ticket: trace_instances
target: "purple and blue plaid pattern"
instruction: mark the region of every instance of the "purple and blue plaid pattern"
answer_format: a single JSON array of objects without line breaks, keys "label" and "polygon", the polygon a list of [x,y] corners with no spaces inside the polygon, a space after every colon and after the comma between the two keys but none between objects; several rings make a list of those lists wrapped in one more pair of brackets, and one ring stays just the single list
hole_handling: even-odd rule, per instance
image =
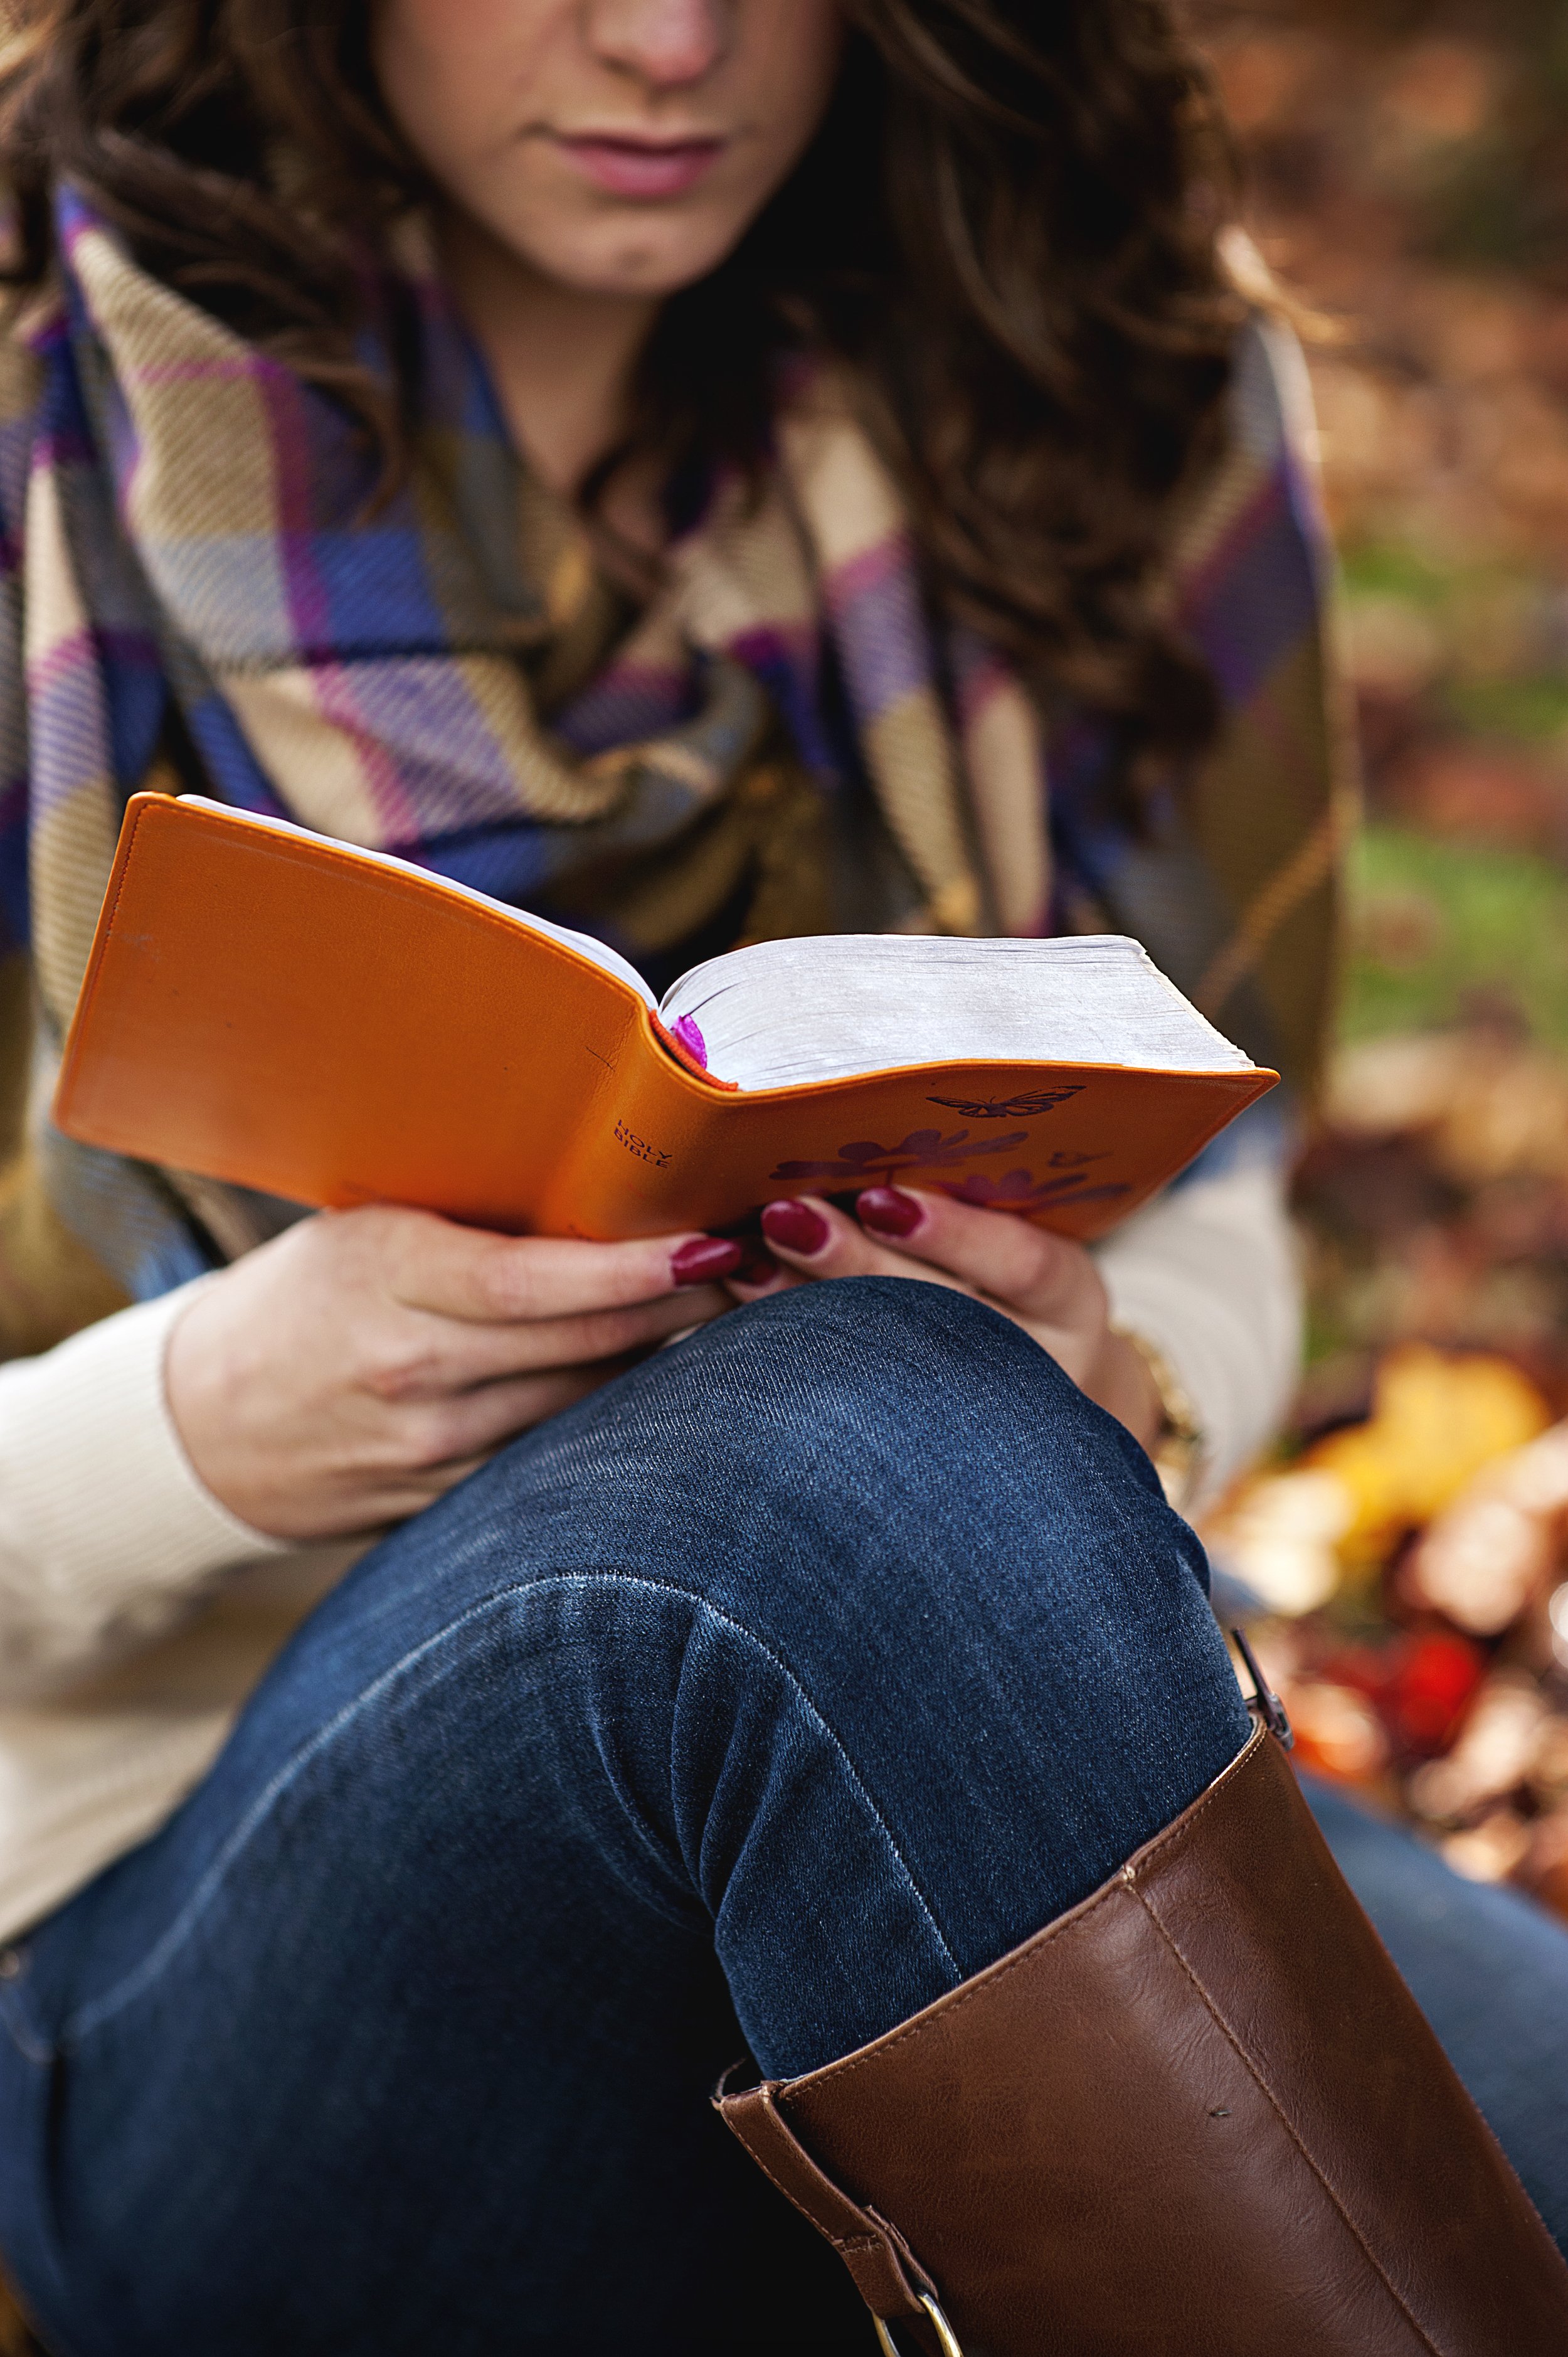
[{"label": "purple and blue plaid pattern", "polygon": [[[830,366],[800,372],[779,401],[773,479],[757,500],[723,480],[671,552],[664,586],[542,717],[535,685],[553,649],[591,623],[596,584],[582,532],[521,468],[478,356],[430,274],[415,279],[423,410],[409,479],[378,507],[362,437],[338,406],[134,264],[78,197],[59,198],[60,285],[14,332],[0,375],[0,920],[32,959],[43,1010],[57,1038],[73,1006],[125,798],[146,780],[174,711],[216,796],[428,865],[518,905],[569,905],[575,874],[618,861],[633,883],[654,862],[687,931],[694,913],[682,845],[737,801],[760,761],[785,753],[811,796],[869,793],[890,850],[877,922],[1026,934],[1091,920],[1142,933],[1168,972],[1264,1057],[1309,1063],[1326,996],[1335,853],[1346,820],[1325,677],[1322,541],[1289,407],[1291,355],[1274,328],[1250,329],[1239,355],[1231,456],[1177,552],[1180,608],[1219,681],[1232,721],[1221,755],[1153,828],[1131,828],[1110,798],[1104,732],[1063,716],[1047,749],[1034,708],[1003,662],[963,634],[932,629],[897,491],[855,420],[853,388]],[[134,1294],[157,1290],[211,1256],[170,1180],[48,1135],[37,1141],[51,1201]],[[585,917],[635,957],[679,938],[643,888]]]}]

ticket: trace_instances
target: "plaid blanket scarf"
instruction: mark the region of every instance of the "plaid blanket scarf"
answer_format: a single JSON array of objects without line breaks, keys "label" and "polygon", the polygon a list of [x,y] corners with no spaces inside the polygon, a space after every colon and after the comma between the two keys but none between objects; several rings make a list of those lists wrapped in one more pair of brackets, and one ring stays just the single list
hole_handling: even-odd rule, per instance
[{"label": "plaid blanket scarf", "polygon": [[822,368],[780,395],[770,475],[758,497],[727,481],[684,487],[662,587],[639,610],[605,581],[572,512],[530,479],[509,439],[479,359],[429,272],[415,277],[422,407],[410,479],[384,506],[367,508],[369,459],[344,414],[288,371],[131,263],[116,239],[68,191],[59,199],[60,282],[17,323],[0,361],[0,901],[11,958],[0,971],[0,1089],[9,1084],[12,1164],[0,1201],[0,1344],[33,1350],[125,1297],[151,1296],[261,1240],[288,1207],[71,1145],[47,1123],[48,1081],[77,994],[125,799],[144,784],[188,785],[406,858],[610,938],[658,981],[737,941],[824,930],[1127,931],[1251,1052],[1307,1080],[1317,1050],[1331,966],[1335,855],[1347,819],[1325,655],[1322,545],[1297,427],[1299,357],[1280,329],[1258,323],[1239,349],[1230,456],[1176,552],[1173,594],[1221,684],[1230,721],[1216,756],[1137,831],[1114,816],[1103,732],[1068,713],[1048,732],[1004,662],[928,612],[898,494],[855,418],[854,387]]}]

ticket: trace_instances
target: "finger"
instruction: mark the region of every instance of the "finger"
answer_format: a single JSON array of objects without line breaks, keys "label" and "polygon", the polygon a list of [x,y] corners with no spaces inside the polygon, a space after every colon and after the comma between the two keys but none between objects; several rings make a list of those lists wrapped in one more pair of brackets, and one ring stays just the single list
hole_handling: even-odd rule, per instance
[{"label": "finger", "polygon": [[380,1484],[366,1486],[362,1474],[351,1484],[343,1507],[326,1536],[360,1535],[390,1529],[419,1513],[487,1465],[516,1433],[509,1432],[499,1440],[467,1457],[446,1459],[437,1464],[384,1479]]},{"label": "finger", "polygon": [[373,1490],[355,1487],[350,1506],[339,1516],[329,1535],[350,1535],[387,1529],[419,1513],[489,1461],[496,1452],[493,1448],[463,1459],[456,1459],[418,1473],[410,1473]]},{"label": "finger", "polygon": [[347,1470],[347,1485],[352,1503],[338,1523],[344,1534],[388,1526],[417,1513],[489,1462],[508,1443],[591,1394],[635,1361],[621,1358],[590,1368],[482,1386],[461,1397],[406,1412],[372,1454],[384,1460],[379,1472],[369,1471],[363,1461]]},{"label": "finger", "polygon": [[409,1414],[403,1442],[416,1474],[440,1479],[446,1468],[475,1458],[483,1459],[510,1439],[585,1398],[624,1369],[624,1359],[552,1373],[517,1378],[485,1385]]},{"label": "finger", "polygon": [[864,1228],[819,1198],[800,1197],[769,1204],[762,1214],[762,1227],[769,1249],[783,1265],[812,1278],[870,1275],[893,1275],[954,1286],[958,1289],[968,1289],[960,1279],[939,1267],[911,1262],[899,1252],[874,1239]]},{"label": "finger", "polygon": [[694,1283],[715,1281],[740,1265],[741,1247],[690,1232],[618,1243],[537,1237],[516,1238],[475,1229],[423,1211],[386,1211],[373,1215],[380,1223],[368,1241],[384,1258],[390,1291],[403,1305],[478,1323],[534,1320],[630,1306],[667,1296]]},{"label": "finger", "polygon": [[750,1278],[738,1275],[727,1281],[725,1290],[742,1305],[799,1287],[810,1280],[800,1271],[775,1264],[769,1275]]},{"label": "finger", "polygon": [[742,1240],[746,1255],[740,1267],[725,1281],[725,1290],[735,1299],[745,1302],[765,1297],[770,1294],[789,1289],[805,1281],[797,1271],[784,1267],[760,1243],[749,1237]]},{"label": "finger", "polygon": [[630,1308],[597,1311],[575,1318],[483,1324],[417,1311],[397,1311],[390,1329],[373,1337],[360,1381],[362,1388],[380,1401],[428,1401],[501,1380],[589,1364],[656,1345],[680,1331],[704,1324],[731,1307],[725,1288],[714,1284],[665,1296]]},{"label": "finger", "polygon": [[855,1202],[858,1222],[876,1241],[940,1270],[1018,1314],[1046,1325],[1070,1329],[1103,1325],[1106,1312],[1104,1287],[1091,1259],[1080,1243],[1050,1234],[1017,1215],[960,1202],[930,1191],[886,1187],[865,1190]]}]

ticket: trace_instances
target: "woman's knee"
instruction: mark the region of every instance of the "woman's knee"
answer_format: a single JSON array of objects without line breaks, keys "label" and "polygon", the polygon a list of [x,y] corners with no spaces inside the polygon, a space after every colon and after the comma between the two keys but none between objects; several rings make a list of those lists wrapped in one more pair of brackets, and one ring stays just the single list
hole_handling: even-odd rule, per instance
[{"label": "woman's knee", "polygon": [[1196,1538],[1166,1505],[1144,1452],[1016,1325],[957,1291],[921,1281],[874,1277],[803,1287],[727,1316],[521,1445],[501,1480],[515,1544],[552,1564],[613,1565],[684,1587],[795,1652],[841,1644],[863,1661],[880,1632],[897,1651],[904,1683],[925,1648],[1045,1641],[1115,1682],[1131,1659],[1218,1642],[1203,1596],[1204,1559]]},{"label": "woman's knee", "polygon": [[629,1437],[645,1416],[663,1430],[673,1408],[685,1437],[680,1458],[732,1488],[761,1486],[799,1505],[860,1495],[875,1518],[897,1502],[968,1493],[972,1512],[983,1496],[1007,1500],[1015,1483],[1105,1486],[1159,1494],[1145,1457],[1123,1428],[1092,1404],[1017,1324],[963,1293],[928,1281],[870,1276],[803,1286],[736,1311],[649,1363],[606,1401],[607,1429]]},{"label": "woman's knee", "polygon": [[[392,1543],[368,1574],[386,1603],[400,1590],[410,1624],[460,1620],[487,1596],[540,1591],[523,1617],[534,1627],[550,1592],[576,1594],[585,1625],[602,1626],[597,1677],[627,1651],[625,1598],[657,1616],[660,1641],[635,1637],[624,1663],[624,1708],[662,1714],[668,1680],[695,1674],[682,1630],[731,1631],[765,1685],[775,1663],[854,1747],[951,1749],[964,1725],[996,1736],[994,1755],[1063,1753],[1128,1737],[1158,1749],[1202,1726],[1201,1768],[1217,1773],[1245,1732],[1238,1695],[1205,1595],[1199,1543],[1166,1505],[1143,1451],[1017,1326],[964,1295],[921,1281],[872,1277],[805,1286],[728,1315],[528,1437]],[[750,1688],[725,1641],[721,1718]]]},{"label": "woman's knee", "polygon": [[797,1289],[726,1318],[692,1341],[689,1448],[707,1483],[825,1545],[914,1564],[937,1554],[955,1566],[978,1567],[983,1556],[1068,1572],[1102,1555],[1117,1577],[1151,1577],[1207,1576],[1200,1548],[1165,1505],[1152,1465],[1122,1425],[1092,1403],[1019,1325],[955,1289],[920,1281],[869,1276]]},{"label": "woman's knee", "polygon": [[[806,1287],[724,1319],[686,1346],[688,1370],[645,1368],[644,1412],[686,1452],[674,1524],[685,1551],[654,1577],[685,1590],[694,1607],[671,1686],[668,1744],[682,1855],[702,1862],[703,1894],[721,1921],[727,1967],[749,1985],[737,1923],[777,1923],[767,1891],[777,1885],[805,1909],[842,1885],[844,1905],[912,1907],[900,1938],[925,1955],[909,1888],[924,1892],[953,1972],[973,1970],[1092,1889],[1222,1770],[1247,1736],[1248,1719],[1201,1585],[1198,1543],[1167,1507],[1144,1454],[1016,1326],[952,1289],[880,1277]],[[853,1849],[883,1863],[853,1875],[843,1862]],[[816,2051],[790,2032],[780,2051]]]}]

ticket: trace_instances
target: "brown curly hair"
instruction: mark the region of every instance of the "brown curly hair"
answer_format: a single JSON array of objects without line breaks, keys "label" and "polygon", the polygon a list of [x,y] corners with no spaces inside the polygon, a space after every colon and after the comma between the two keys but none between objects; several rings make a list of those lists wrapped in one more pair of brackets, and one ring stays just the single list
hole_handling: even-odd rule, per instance
[{"label": "brown curly hair", "polygon": [[[802,161],[724,264],[666,304],[642,362],[633,447],[673,467],[705,454],[757,468],[766,454],[768,385],[780,350],[803,343],[846,356],[868,390],[872,426],[905,486],[932,604],[1005,649],[1046,704],[1064,694],[1112,720],[1131,771],[1187,760],[1216,734],[1219,697],[1202,662],[1162,611],[1156,585],[1175,512],[1217,452],[1240,302],[1219,253],[1233,196],[1231,150],[1208,72],[1165,0],[847,0],[852,33],[829,115]],[[393,381],[380,380],[355,351],[369,276],[397,219],[432,193],[379,99],[365,0],[7,0],[16,36],[0,60],[0,162],[17,210],[12,285],[34,285],[50,265],[52,183],[69,178],[123,231],[138,261],[349,404],[372,438],[388,480],[402,468],[414,404],[411,339],[393,339]],[[590,502],[625,450],[596,469]]]}]

